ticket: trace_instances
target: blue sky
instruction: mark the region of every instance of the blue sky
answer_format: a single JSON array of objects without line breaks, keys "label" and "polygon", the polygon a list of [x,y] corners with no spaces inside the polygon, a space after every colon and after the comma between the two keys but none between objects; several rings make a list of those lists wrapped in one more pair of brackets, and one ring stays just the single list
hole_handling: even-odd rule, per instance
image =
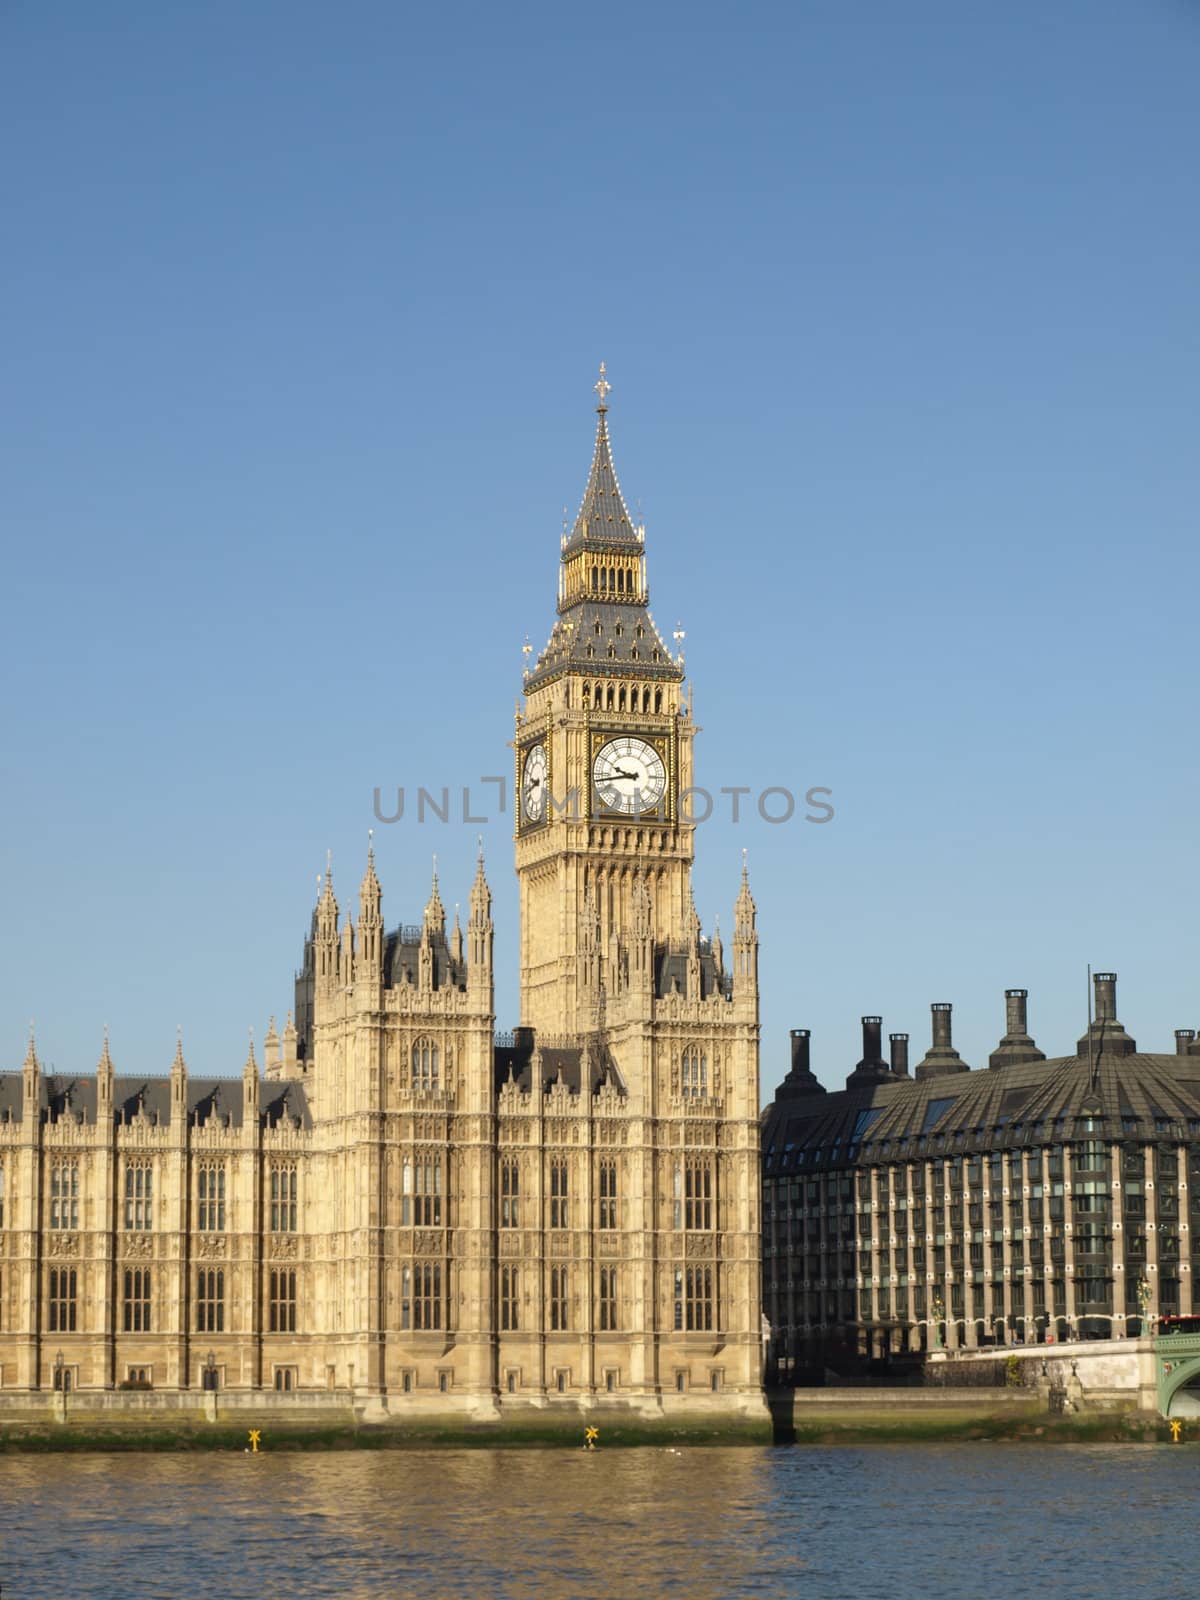
[{"label": "blue sky", "polygon": [[[655,616],[686,628],[702,783],[831,787],[837,816],[826,826],[714,820],[700,830],[695,880],[702,919],[729,921],[744,846],[761,914],[765,1094],[786,1069],[786,1029],[810,1026],[817,1072],[832,1085],[857,1061],[862,1012],[927,1044],[930,1001],[954,1001],[956,1044],[978,1065],[1002,1030],[1004,987],[1028,986],[1032,1028],[1049,1053],[1066,1049],[1084,1025],[1086,964],[1118,970],[1120,1014],[1144,1048],[1169,1049],[1173,1027],[1200,1025],[1195,903],[1198,310],[1197,112],[1200,12],[1190,3],[801,4],[783,6],[407,7],[379,4],[9,5],[0,19],[0,151],[6,230],[0,480],[5,586],[0,1038],[5,1067],[19,1065],[31,1016],[43,1057],[62,1071],[91,1071],[107,1021],[120,1071],[165,1071],[179,1023],[194,1071],[237,1071],[249,1027],[282,1014],[327,847],[343,904],[358,891],[375,787],[462,785],[505,770],[526,634],[540,647],[553,618],[561,508],[577,509],[591,453],[596,365],[608,362],[614,454],[628,500],[642,502]],[[446,901],[466,900],[478,827],[402,824],[376,829],[388,920],[418,918],[436,849]],[[484,827],[497,924],[499,1025],[516,1020],[516,902],[509,816]]]}]

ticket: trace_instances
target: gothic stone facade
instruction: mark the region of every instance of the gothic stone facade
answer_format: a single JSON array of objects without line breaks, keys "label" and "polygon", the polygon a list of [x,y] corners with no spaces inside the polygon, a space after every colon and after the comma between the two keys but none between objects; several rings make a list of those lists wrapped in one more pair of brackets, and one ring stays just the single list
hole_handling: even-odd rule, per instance
[{"label": "gothic stone facade", "polygon": [[481,854],[465,929],[448,926],[436,879],[421,922],[387,930],[373,857],[369,857],[354,918],[338,903],[327,871],[284,1034],[268,1031],[263,1075],[251,1051],[241,1079],[193,1078],[179,1049],[168,1078],[116,1077],[107,1044],[95,1075],[46,1077],[31,1044],[22,1073],[0,1075],[0,1384],[6,1387],[347,1390],[375,1410],[429,1407],[480,1416],[556,1404],[743,1413],[761,1407],[757,940],[754,904],[743,872],[728,966],[719,936],[703,938],[689,888],[694,835],[679,802],[691,779],[693,723],[680,660],[669,652],[648,611],[643,529],[632,524],[612,468],[603,377],[594,456],[580,513],[562,548],[557,619],[548,646],[526,672],[515,734],[522,1024],[507,1038],[494,1033],[492,905]]},{"label": "gothic stone facade", "polygon": [[809,1069],[807,1032],[793,1033],[793,1066],[764,1116],[764,1296],[771,1329],[770,1370],[778,1378],[803,1381],[826,1366],[929,1349],[1125,1337],[1149,1331],[1161,1316],[1195,1313],[1194,1277],[1200,1268],[1200,1054],[1193,1029],[1176,1030],[1174,1054],[1143,1054],[1117,1019],[1115,974],[1095,977],[1095,1015],[1071,1054],[1048,1060],[1028,1033],[1025,990],[1006,991],[1006,1032],[983,1070],[970,1070],[952,1045],[950,1005],[933,1006],[933,1043],[910,1076],[907,1034],[891,1035],[890,1061],[883,1060],[879,1017],[863,1018],[863,1056],[841,1091],[827,1094]]}]

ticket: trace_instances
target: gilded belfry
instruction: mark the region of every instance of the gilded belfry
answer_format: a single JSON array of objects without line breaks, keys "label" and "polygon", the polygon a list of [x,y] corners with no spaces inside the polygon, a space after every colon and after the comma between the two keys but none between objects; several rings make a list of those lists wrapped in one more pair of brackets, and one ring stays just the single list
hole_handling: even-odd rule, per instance
[{"label": "gilded belfry", "polygon": [[549,1409],[757,1416],[762,1412],[759,1183],[759,1022],[755,909],[744,868],[727,960],[719,935],[703,936],[690,885],[695,830],[687,815],[695,731],[680,652],[667,647],[650,613],[643,528],[630,518],[612,463],[603,367],[594,453],[580,511],[561,543],[557,615],[546,647],[526,668],[515,729],[515,855],[520,894],[520,1026],[495,1033],[492,902],[481,850],[464,926],[448,923],[436,872],[420,922],[387,926],[371,850],[353,916],[325,872],[283,1034],[268,1028],[261,1074],[252,1044],[241,1077],[192,1075],[180,1047],[166,1076],[118,1075],[106,1043],[94,1074],[44,1074],[32,1038],[22,1072],[0,1074],[0,1389],[341,1393],[368,1416],[445,1412],[480,1420]]}]

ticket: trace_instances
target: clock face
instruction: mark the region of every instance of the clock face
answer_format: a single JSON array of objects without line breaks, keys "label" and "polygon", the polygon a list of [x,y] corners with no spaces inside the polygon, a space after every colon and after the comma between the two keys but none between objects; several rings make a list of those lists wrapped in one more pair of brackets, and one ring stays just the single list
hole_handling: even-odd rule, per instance
[{"label": "clock face", "polygon": [[529,823],[540,823],[546,816],[548,764],[545,746],[539,743],[531,748],[526,755],[521,782],[521,794],[523,813]]},{"label": "clock face", "polygon": [[663,797],[666,786],[666,774],[663,761],[657,750],[643,739],[623,735],[608,741],[598,752],[593,763],[593,785],[600,802],[608,809],[633,815],[655,812]]}]

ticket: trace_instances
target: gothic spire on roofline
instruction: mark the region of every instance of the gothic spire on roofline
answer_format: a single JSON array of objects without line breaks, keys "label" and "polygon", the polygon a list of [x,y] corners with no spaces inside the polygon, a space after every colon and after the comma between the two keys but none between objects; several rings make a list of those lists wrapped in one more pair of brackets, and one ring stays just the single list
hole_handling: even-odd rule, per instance
[{"label": "gothic spire on roofline", "polygon": [[524,677],[526,692],[567,669],[600,675],[617,673],[679,682],[683,675],[649,614],[643,527],[635,524],[622,495],[613,461],[607,421],[609,384],[602,365],[598,389],[600,400],[593,458],[578,515],[569,535],[564,534],[559,577],[558,617],[549,640]]}]

